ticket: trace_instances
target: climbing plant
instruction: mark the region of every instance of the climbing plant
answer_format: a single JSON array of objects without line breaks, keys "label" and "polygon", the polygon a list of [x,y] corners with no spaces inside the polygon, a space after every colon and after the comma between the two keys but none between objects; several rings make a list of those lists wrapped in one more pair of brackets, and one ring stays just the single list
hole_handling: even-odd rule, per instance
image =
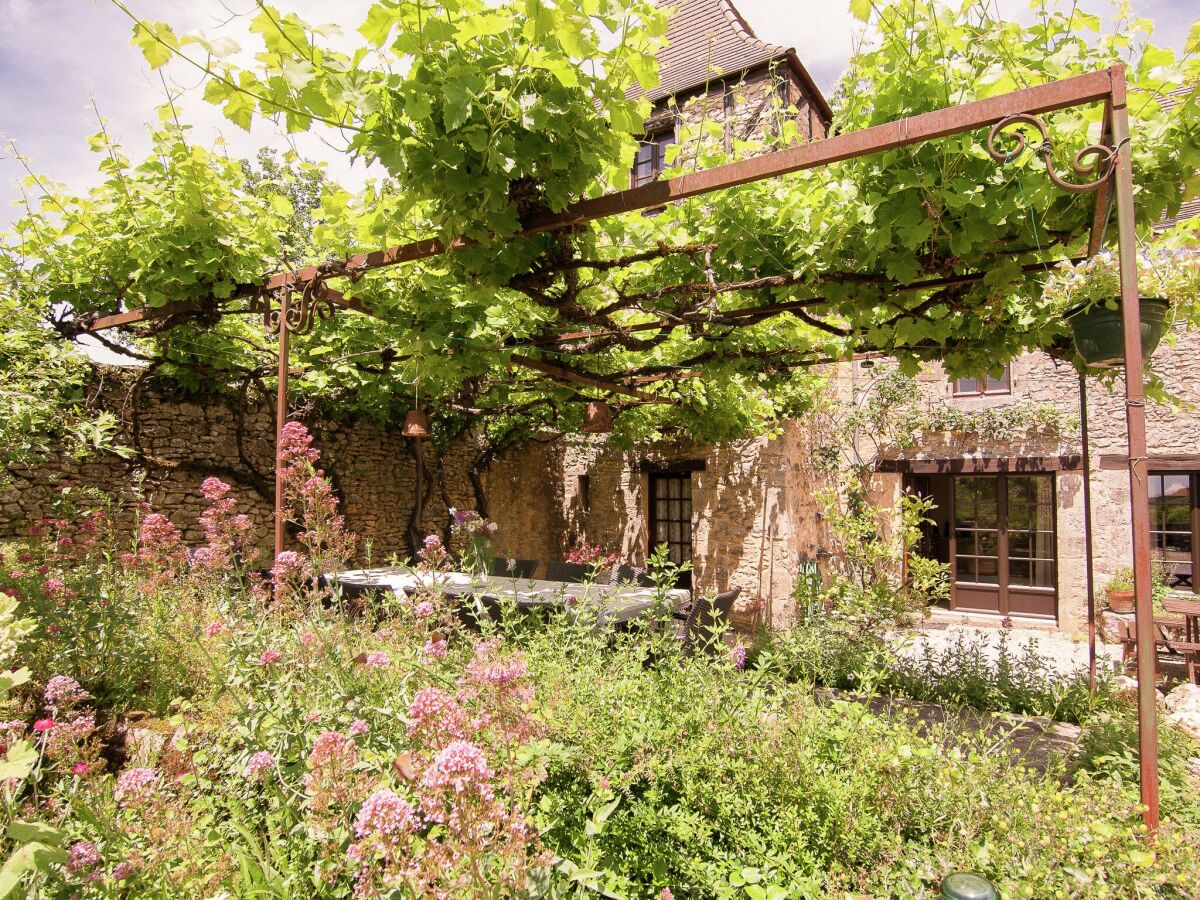
[{"label": "climbing plant", "polygon": [[[308,211],[312,239],[297,250],[290,192],[190,143],[184,127],[170,121],[158,131],[153,157],[133,166],[101,135],[102,184],[78,197],[42,190],[5,250],[21,260],[21,302],[51,310],[62,334],[73,335],[96,313],[194,299],[205,313],[143,325],[127,339],[136,352],[172,361],[171,371],[196,390],[265,370],[271,348],[258,322],[236,313],[266,272],[423,238],[470,239],[463,249],[338,283],[374,315],[343,314],[295,343],[300,394],[332,402],[348,414],[393,421],[411,404],[416,382],[446,432],[479,423],[497,443],[580,426],[583,400],[602,392],[513,365],[515,353],[635,388],[663,400],[651,405],[618,397],[618,439],[648,438],[681,429],[706,440],[775,430],[783,418],[811,409],[821,382],[813,364],[864,349],[883,351],[910,375],[922,360],[940,359],[951,377],[980,373],[1034,347],[1065,347],[1062,321],[1039,289],[1046,272],[1031,265],[1077,254],[1091,222],[1092,197],[1060,191],[1031,154],[999,166],[986,152],[983,133],[968,133],[668,205],[652,214],[629,213],[547,234],[514,238],[526,221],[623,186],[647,106],[626,89],[656,84],[654,55],[665,29],[664,13],[644,0],[590,0],[568,5],[535,0],[374,3],[350,44],[259,1],[252,16],[253,65],[227,41],[179,33],[113,0],[133,20],[133,39],[151,64],[203,71],[203,94],[241,128],[264,116],[292,131],[317,130],[384,175],[353,192],[326,181]],[[1160,103],[1167,92],[1196,82],[1198,28],[1183,57],[1151,43],[1151,22],[1130,19],[1109,35],[1080,8],[1037,3],[1029,25],[999,20],[988,3],[903,0],[880,6],[855,0],[852,11],[868,20],[867,36],[836,93],[836,128],[847,131],[1125,62],[1129,67],[1137,214],[1143,234],[1195,187],[1200,163],[1196,90],[1179,94],[1172,113]],[[1099,104],[1047,116],[1058,167],[1099,137]],[[691,143],[688,134],[667,176],[729,160],[721,142]],[[781,128],[740,153],[801,141],[797,120],[784,115]],[[915,290],[913,283],[959,273],[981,273],[973,283]]]}]

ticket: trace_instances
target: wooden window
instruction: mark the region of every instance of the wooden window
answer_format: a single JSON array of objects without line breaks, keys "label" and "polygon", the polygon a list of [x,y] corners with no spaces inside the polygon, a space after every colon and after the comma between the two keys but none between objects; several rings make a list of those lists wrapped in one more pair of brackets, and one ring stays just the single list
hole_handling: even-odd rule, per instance
[{"label": "wooden window", "polygon": [[1169,583],[1175,587],[1195,589],[1194,575],[1197,558],[1196,532],[1200,529],[1200,500],[1198,488],[1200,473],[1175,471],[1171,472],[1150,472],[1148,479],[1152,556],[1166,569]]},{"label": "wooden window", "polygon": [[1000,395],[1006,395],[1011,393],[1011,375],[1010,366],[1006,364],[1001,375],[997,377],[989,373],[981,377],[960,378],[953,383],[953,395],[957,397]]},{"label": "wooden window", "polygon": [[654,552],[658,546],[666,543],[670,560],[677,565],[692,560],[692,524],[691,473],[652,473],[649,480],[650,494],[650,541],[649,552]]},{"label": "wooden window", "polygon": [[631,175],[631,187],[637,187],[656,180],[666,166],[666,158],[667,148],[677,142],[673,129],[647,135],[640,140]]}]

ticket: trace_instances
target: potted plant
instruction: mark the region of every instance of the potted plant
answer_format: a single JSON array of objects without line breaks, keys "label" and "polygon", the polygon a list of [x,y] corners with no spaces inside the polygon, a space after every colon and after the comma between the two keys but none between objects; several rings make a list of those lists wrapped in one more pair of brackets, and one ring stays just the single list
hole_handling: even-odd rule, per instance
[{"label": "potted plant", "polygon": [[[1057,308],[1071,331],[1075,347],[1083,363],[1090,368],[1114,368],[1124,364],[1124,335],[1121,310],[1119,261],[1115,254],[1106,250],[1078,264],[1064,262],[1048,277],[1042,295]],[[1142,352],[1147,361],[1173,322],[1173,313],[1178,306],[1200,302],[1200,256],[1190,251],[1158,250],[1139,254],[1137,259]]]},{"label": "potted plant", "polygon": [[1109,608],[1115,613],[1130,613],[1134,611],[1134,574],[1131,568],[1127,567],[1117,571],[1109,581],[1106,587],[1106,597]]}]

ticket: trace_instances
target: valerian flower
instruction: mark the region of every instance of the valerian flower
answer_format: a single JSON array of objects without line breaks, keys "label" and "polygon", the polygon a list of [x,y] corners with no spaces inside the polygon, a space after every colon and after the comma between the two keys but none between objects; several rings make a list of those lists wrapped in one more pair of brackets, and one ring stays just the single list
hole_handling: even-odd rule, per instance
[{"label": "valerian flower", "polygon": [[115,795],[119,803],[123,807],[137,806],[143,804],[154,796],[159,786],[160,776],[156,770],[144,767],[125,770],[117,780],[115,791]]}]

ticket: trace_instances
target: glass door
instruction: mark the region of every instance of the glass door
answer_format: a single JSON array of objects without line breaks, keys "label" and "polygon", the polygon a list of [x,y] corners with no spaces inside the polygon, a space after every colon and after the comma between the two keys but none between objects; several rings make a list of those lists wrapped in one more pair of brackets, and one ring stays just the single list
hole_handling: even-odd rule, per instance
[{"label": "glass door", "polygon": [[1049,617],[1056,617],[1056,549],[1054,481],[1051,475],[1000,475],[955,476],[953,484],[954,528],[952,544],[953,608],[984,612]]}]

